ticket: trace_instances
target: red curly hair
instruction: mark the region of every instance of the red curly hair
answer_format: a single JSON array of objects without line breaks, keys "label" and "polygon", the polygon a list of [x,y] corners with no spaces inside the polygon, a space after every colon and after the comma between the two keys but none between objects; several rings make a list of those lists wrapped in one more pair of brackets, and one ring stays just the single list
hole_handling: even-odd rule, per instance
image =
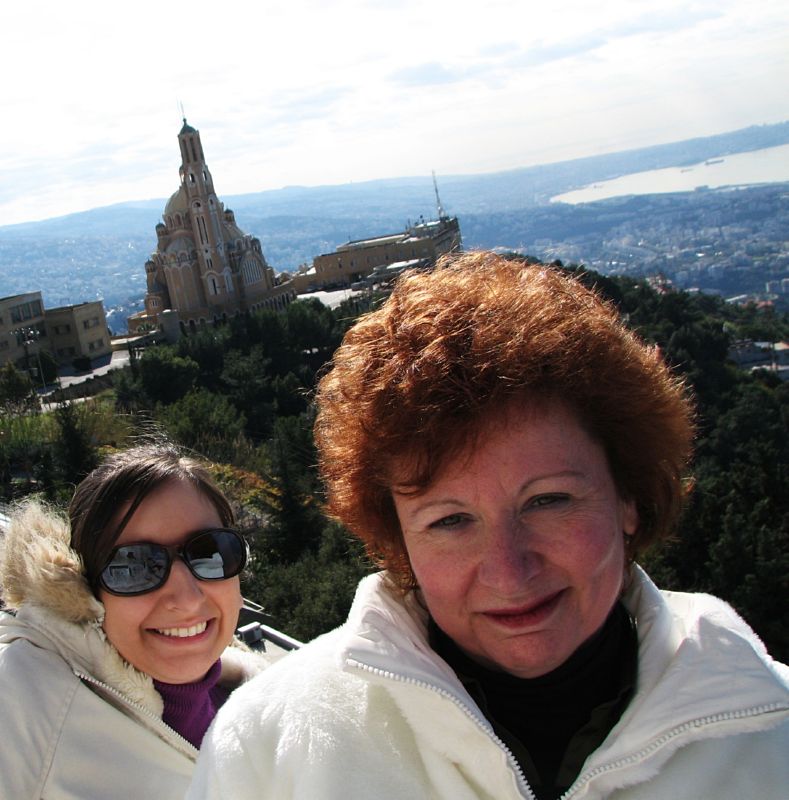
[{"label": "red curly hair", "polygon": [[[693,409],[682,382],[670,373],[655,347],[645,345],[621,322],[615,309],[569,274],[557,268],[527,264],[482,251],[443,258],[432,273],[405,273],[382,308],[360,318],[346,335],[318,389],[315,431],[321,469],[327,491],[327,510],[365,543],[369,555],[405,590],[415,585],[390,489],[395,482],[426,488],[450,459],[469,450],[496,408],[561,401],[572,409],[587,432],[604,447],[619,495],[636,503],[640,525],[629,546],[631,559],[651,544],[673,533],[684,495],[682,479],[692,450]],[[413,473],[403,480],[404,464]]]}]

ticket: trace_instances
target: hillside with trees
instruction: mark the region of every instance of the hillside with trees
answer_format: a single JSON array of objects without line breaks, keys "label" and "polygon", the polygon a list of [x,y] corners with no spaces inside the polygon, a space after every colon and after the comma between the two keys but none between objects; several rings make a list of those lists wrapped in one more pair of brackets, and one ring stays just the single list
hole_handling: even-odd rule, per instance
[{"label": "hillside with trees", "polygon": [[[210,459],[217,479],[231,497],[252,544],[253,560],[244,588],[246,595],[264,606],[278,628],[305,641],[343,621],[357,580],[370,569],[360,548],[337,523],[325,519],[312,435],[313,410],[311,399],[318,376],[355,317],[382,300],[372,296],[332,311],[316,301],[296,301],[282,314],[264,311],[200,330],[171,345],[151,346],[115,376],[103,392],[83,403],[67,402],[50,411],[41,411],[31,385],[11,367],[0,373],[0,467],[3,497],[8,502],[35,491],[58,505],[67,502],[74,485],[109,448],[121,447],[153,429],[164,430],[184,446]],[[708,591],[730,601],[761,636],[775,657],[789,661],[789,618],[785,602],[789,586],[789,387],[767,372],[743,373],[726,359],[729,342],[742,337],[786,339],[789,335],[788,317],[753,307],[737,308],[709,295],[656,291],[641,280],[583,272],[584,278],[615,303],[626,320],[646,339],[657,343],[667,360],[688,381],[698,401],[698,448],[688,506],[677,540],[647,557],[647,568],[664,588]]]}]

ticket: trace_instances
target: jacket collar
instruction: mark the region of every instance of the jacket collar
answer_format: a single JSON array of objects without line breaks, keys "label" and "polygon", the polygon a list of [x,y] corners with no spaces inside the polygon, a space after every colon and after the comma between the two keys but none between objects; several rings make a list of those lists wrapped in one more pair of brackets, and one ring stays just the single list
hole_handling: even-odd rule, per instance
[{"label": "jacket collar", "polygon": [[[789,711],[789,668],[773,660],[758,637],[727,603],[713,596],[701,593],[660,592],[641,568],[635,567],[633,580],[624,597],[625,604],[635,618],[639,637],[639,673],[636,693],[617,727],[631,726],[636,719],[645,724],[643,735],[652,739],[656,730],[668,730],[721,716],[722,709],[729,719],[746,719],[762,710]],[[630,736],[637,737],[640,729],[630,729]],[[616,727],[609,739],[616,740]]]},{"label": "jacket collar", "polygon": [[466,693],[452,669],[436,653],[429,644],[427,632],[428,613],[418,594],[412,591],[403,596],[388,578],[386,572],[380,572],[366,577],[360,582],[347,621],[341,630],[341,658],[346,665],[366,667],[386,673],[392,671],[412,681],[427,683],[454,693]]},{"label": "jacket collar", "polygon": [[17,640],[26,640],[39,647],[58,654],[77,676],[91,679],[119,693],[126,699],[142,707],[154,716],[161,717],[164,703],[154,687],[151,677],[135,668],[124,660],[116,649],[107,639],[99,621],[76,623],[64,619],[49,608],[26,602],[14,615],[8,614],[0,615],[0,642],[7,643]]}]

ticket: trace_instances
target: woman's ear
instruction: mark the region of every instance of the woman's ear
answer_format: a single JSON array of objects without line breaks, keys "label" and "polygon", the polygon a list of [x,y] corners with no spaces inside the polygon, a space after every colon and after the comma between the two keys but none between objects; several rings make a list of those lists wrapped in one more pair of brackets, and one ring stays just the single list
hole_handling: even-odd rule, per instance
[{"label": "woman's ear", "polygon": [[622,517],[622,529],[625,534],[630,536],[634,535],[638,528],[639,522],[639,517],[635,502],[632,500],[627,501],[621,501]]}]

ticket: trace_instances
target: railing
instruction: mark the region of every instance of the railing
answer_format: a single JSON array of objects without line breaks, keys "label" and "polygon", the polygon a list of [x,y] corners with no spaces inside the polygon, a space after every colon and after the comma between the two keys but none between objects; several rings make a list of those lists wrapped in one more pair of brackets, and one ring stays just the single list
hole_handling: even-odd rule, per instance
[{"label": "railing", "polygon": [[253,601],[244,598],[240,619],[240,625],[235,633],[243,642],[253,649],[264,649],[267,641],[283,650],[288,651],[299,649],[303,643],[274,628],[269,623],[273,621],[272,617],[266,613],[263,607]]},{"label": "railing", "polygon": [[302,646],[301,642],[271,627],[258,622],[252,622],[238,628],[236,633],[243,642],[253,649],[264,649],[266,641],[270,642],[284,650],[289,651],[298,649]]}]

